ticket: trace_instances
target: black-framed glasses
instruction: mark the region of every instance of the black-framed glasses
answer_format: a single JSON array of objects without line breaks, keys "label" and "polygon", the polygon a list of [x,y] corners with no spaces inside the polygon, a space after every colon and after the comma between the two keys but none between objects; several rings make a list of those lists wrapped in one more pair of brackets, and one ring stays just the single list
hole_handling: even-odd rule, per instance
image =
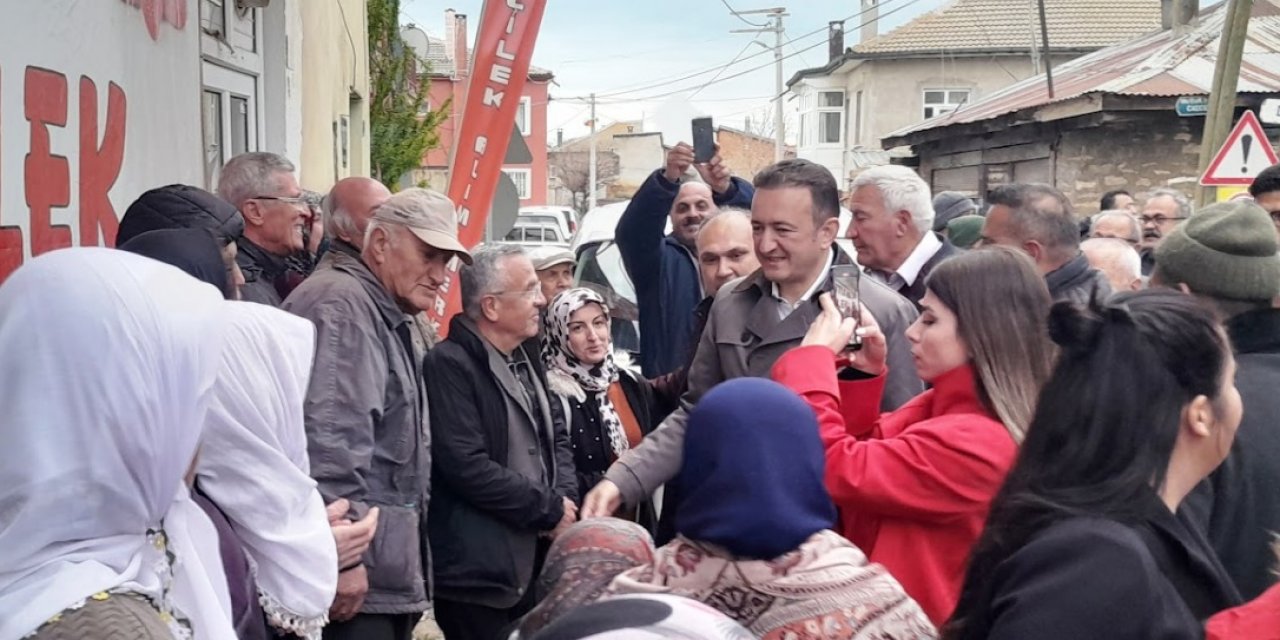
[{"label": "black-framed glasses", "polygon": [[1185,217],[1169,217],[1162,214],[1158,214],[1153,216],[1145,215],[1139,216],[1139,220],[1144,224],[1154,224],[1161,225],[1167,222],[1185,220],[1189,218]]}]

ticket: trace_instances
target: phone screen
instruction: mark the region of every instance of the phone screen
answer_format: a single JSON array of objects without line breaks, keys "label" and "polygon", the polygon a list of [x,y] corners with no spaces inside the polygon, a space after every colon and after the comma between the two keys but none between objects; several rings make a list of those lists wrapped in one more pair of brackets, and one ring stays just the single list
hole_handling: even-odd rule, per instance
[{"label": "phone screen", "polygon": [[715,144],[712,118],[708,117],[692,119],[692,135],[694,150],[695,162],[702,163],[709,162],[715,154]]}]

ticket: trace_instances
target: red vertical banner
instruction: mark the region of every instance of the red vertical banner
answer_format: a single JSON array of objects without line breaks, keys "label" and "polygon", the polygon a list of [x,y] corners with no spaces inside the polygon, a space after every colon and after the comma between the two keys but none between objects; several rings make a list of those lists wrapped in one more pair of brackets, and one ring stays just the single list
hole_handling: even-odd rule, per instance
[{"label": "red vertical banner", "polygon": [[[458,209],[459,238],[464,247],[473,247],[482,240],[529,69],[538,30],[545,10],[546,0],[486,0],[477,32],[468,89],[451,168],[448,195]],[[458,260],[453,260],[431,316],[438,323],[442,334],[447,333],[449,319],[460,310],[460,294],[457,283]]]}]

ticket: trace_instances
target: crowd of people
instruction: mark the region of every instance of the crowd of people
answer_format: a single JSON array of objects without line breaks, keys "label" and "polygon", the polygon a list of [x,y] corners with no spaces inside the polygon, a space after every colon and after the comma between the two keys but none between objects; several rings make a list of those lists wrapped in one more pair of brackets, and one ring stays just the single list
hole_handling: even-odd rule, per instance
[{"label": "crowd of people", "polygon": [[[937,193],[910,167],[869,168],[843,194],[829,170],[806,160],[782,160],[747,180],[679,143],[628,204],[615,239],[638,300],[640,357],[614,349],[611,292],[573,280],[577,256],[559,247],[462,246],[453,202],[426,188],[392,192],[372,178],[344,178],[323,196],[302,190],[289,160],[267,152],[240,155],[222,169],[216,194],[179,184],[146,191],[124,212],[114,248],[68,248],[31,259],[0,286],[0,404],[6,409],[0,467],[0,638],[406,639],[429,610],[447,640],[622,638],[908,639],[913,638],[1280,638],[1280,432],[1271,418],[1280,381],[1280,165],[1262,172],[1245,199],[1195,209],[1181,191],[1109,192],[1089,218],[1048,184],[1000,185],[979,205],[961,192]],[[428,320],[455,260],[462,311],[441,327]],[[857,306],[838,305],[832,272],[857,273]]]}]

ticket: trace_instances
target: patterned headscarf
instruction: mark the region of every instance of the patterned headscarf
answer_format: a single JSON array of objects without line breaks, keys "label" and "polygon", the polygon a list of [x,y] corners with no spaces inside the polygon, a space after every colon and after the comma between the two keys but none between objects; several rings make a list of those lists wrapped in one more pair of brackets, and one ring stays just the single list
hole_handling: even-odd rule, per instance
[{"label": "patterned headscarf", "polygon": [[588,304],[594,303],[600,305],[607,318],[609,310],[603,298],[591,289],[577,288],[562,292],[553,298],[547,310],[541,348],[543,360],[548,370],[556,370],[572,377],[587,394],[595,396],[601,412],[601,420],[605,427],[613,453],[619,457],[630,447],[623,427],[616,411],[606,394],[609,386],[618,379],[618,371],[610,349],[602,362],[595,365],[584,364],[570,349],[568,325],[573,314]]},{"label": "patterned headscarf", "polygon": [[630,569],[652,563],[654,558],[654,545],[646,529],[634,523],[614,518],[595,518],[577,523],[556,539],[549,549],[537,587],[539,605],[524,618],[520,627],[521,637],[528,637],[566,614],[603,596],[611,581],[618,575]]}]

